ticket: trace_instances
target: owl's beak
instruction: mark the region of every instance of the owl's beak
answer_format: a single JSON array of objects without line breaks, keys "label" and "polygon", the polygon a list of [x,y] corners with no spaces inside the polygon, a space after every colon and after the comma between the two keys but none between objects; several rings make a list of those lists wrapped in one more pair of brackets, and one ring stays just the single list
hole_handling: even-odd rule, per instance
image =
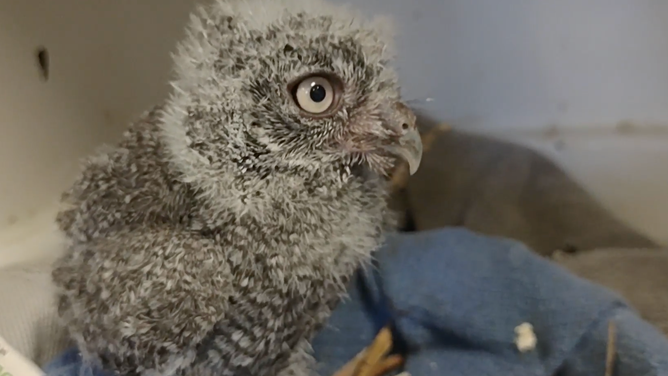
[{"label": "owl's beak", "polygon": [[393,152],[402,158],[408,163],[410,175],[412,175],[417,171],[420,166],[423,148],[421,137],[417,129],[411,128],[404,133],[398,140],[398,144],[391,148]]},{"label": "owl's beak", "polygon": [[401,102],[394,103],[394,116],[393,121],[390,121],[388,125],[399,137],[388,149],[389,152],[400,157],[405,160],[408,164],[410,175],[413,175],[418,169],[420,165],[423,151],[422,140],[417,127],[415,114],[408,106]]}]

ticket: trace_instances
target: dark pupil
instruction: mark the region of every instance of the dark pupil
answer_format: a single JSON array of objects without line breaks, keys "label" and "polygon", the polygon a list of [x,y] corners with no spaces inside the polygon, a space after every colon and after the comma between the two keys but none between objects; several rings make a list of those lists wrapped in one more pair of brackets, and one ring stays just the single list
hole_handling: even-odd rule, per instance
[{"label": "dark pupil", "polygon": [[324,87],[320,85],[313,85],[311,88],[310,93],[310,97],[313,101],[318,103],[322,101],[326,98],[327,93]]}]

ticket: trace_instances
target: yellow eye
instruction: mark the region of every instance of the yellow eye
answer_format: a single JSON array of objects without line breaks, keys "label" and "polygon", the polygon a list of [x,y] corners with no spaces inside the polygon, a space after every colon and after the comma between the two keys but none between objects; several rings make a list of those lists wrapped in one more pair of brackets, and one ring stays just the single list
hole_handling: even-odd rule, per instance
[{"label": "yellow eye", "polygon": [[336,98],[335,85],[328,79],[321,76],[310,76],[299,82],[294,93],[295,100],[298,106],[304,111],[313,114],[323,114],[332,108]]}]

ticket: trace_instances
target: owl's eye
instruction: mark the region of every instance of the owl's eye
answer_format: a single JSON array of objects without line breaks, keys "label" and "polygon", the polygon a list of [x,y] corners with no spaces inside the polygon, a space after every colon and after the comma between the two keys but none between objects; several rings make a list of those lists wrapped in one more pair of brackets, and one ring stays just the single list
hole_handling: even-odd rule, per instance
[{"label": "owl's eye", "polygon": [[323,76],[309,76],[298,82],[293,91],[294,99],[298,106],[305,112],[316,115],[321,115],[328,112],[335,106],[338,95],[337,91],[341,88],[333,79]]}]

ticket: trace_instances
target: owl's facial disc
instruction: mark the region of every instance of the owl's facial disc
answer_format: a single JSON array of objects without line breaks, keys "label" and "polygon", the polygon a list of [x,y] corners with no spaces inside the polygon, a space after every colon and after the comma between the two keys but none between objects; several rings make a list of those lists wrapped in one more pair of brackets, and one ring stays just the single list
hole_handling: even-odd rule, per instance
[{"label": "owl's facial disc", "polygon": [[[288,90],[291,94],[294,102],[299,108],[302,116],[317,119],[323,119],[334,116],[342,107],[342,98],[344,94],[344,83],[335,75],[327,73],[312,73],[299,78],[288,85]],[[383,124],[384,131],[389,131],[389,138],[375,140],[379,144],[385,144],[379,149],[385,152],[399,157],[408,163],[410,175],[414,174],[418,169],[421,161],[422,151],[422,141],[416,125],[416,118],[412,111],[404,104],[400,102],[396,102],[387,116],[387,120]],[[352,150],[357,148],[353,145]],[[361,146],[362,150],[367,148]]]}]

